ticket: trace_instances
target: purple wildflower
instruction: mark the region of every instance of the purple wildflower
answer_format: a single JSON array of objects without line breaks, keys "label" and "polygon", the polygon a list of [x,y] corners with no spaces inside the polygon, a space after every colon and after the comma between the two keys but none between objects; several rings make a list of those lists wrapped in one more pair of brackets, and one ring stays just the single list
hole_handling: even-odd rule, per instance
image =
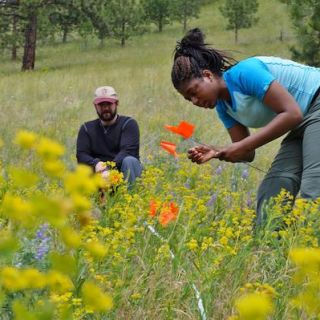
[{"label": "purple wildflower", "polygon": [[38,260],[40,260],[48,253],[49,249],[49,244],[50,238],[48,235],[48,229],[49,225],[48,224],[44,224],[40,226],[36,233],[36,243],[38,243],[38,247],[36,249],[35,259]]},{"label": "purple wildflower", "polygon": [[215,192],[210,198],[206,204],[208,206],[212,206],[213,205],[217,198],[217,194]]},{"label": "purple wildflower", "polygon": [[190,189],[191,185],[190,187],[190,184],[188,180],[184,185],[185,188]]},{"label": "purple wildflower", "polygon": [[248,178],[249,175],[249,172],[247,168],[246,168],[242,171],[241,178],[245,180]]},{"label": "purple wildflower", "polygon": [[247,195],[247,202],[246,200],[247,207],[251,207],[253,204],[252,196],[250,190]]},{"label": "purple wildflower", "polygon": [[215,172],[218,176],[219,175],[222,173],[222,167],[223,166],[219,165],[216,170]]}]

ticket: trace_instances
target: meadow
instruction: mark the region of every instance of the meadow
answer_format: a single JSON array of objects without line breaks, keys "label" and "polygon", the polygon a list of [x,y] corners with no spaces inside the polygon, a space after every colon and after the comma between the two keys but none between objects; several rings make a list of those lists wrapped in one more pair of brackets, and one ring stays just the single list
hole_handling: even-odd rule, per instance
[{"label": "meadow", "polygon": [[[153,32],[131,39],[123,49],[113,40],[108,40],[102,49],[94,39],[86,45],[77,38],[68,43],[40,46],[37,51],[36,71],[20,73],[20,64],[3,57],[0,63],[0,155],[0,232],[2,240],[0,246],[0,319],[256,319],[319,319],[320,313],[318,302],[320,294],[319,269],[319,202],[309,203],[299,199],[290,214],[282,204],[286,194],[279,195],[270,209],[267,226],[262,230],[253,231],[256,190],[278,147],[279,140],[259,149],[253,166],[214,162],[199,167],[187,160],[185,153],[190,143],[164,129],[164,124],[175,125],[184,120],[195,124],[194,140],[216,145],[226,145],[230,139],[214,112],[194,107],[175,92],[170,79],[174,43],[184,35],[179,24],[165,26],[164,33]],[[117,171],[112,172],[112,185],[118,190],[108,196],[105,204],[99,203],[97,190],[104,184],[99,177],[93,177],[86,168],[76,166],[75,143],[80,124],[96,117],[92,103],[94,89],[102,85],[113,85],[120,98],[119,113],[132,116],[139,122],[141,138],[141,159],[146,169],[134,189],[128,191]],[[240,30],[238,44],[234,43],[233,31],[225,31],[225,23],[218,9],[220,2],[206,6],[198,19],[190,21],[189,27],[201,27],[207,35],[207,42],[231,53],[237,59],[255,55],[272,55],[290,58],[289,48],[295,40],[286,5],[275,0],[260,1],[258,25],[246,30]],[[179,157],[175,158],[158,147],[161,140],[168,140],[178,144]]]}]

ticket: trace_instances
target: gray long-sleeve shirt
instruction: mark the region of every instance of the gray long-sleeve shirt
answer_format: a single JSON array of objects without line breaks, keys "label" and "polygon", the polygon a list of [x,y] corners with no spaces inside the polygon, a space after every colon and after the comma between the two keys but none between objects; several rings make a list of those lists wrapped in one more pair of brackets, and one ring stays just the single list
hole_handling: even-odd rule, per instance
[{"label": "gray long-sleeve shirt", "polygon": [[127,156],[132,156],[139,159],[139,128],[137,122],[132,118],[119,115],[115,123],[109,126],[103,126],[99,118],[98,119],[84,123],[80,128],[77,140],[77,157],[78,163],[86,164],[94,168],[99,161],[114,161],[118,169],[121,169],[122,160]]}]

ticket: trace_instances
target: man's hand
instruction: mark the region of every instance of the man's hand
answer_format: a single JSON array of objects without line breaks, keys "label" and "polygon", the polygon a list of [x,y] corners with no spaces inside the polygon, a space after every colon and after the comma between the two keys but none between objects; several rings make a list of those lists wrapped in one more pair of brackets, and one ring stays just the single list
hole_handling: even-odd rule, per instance
[{"label": "man's hand", "polygon": [[188,150],[188,157],[192,162],[196,162],[197,164],[201,164],[206,162],[213,158],[216,158],[219,153],[219,151],[213,148],[213,147],[201,145],[202,146],[197,146]]},{"label": "man's hand", "polygon": [[106,167],[106,163],[101,161],[100,161],[96,164],[95,168],[95,172],[97,173],[105,171],[107,169]]},{"label": "man's hand", "polygon": [[110,172],[107,170],[106,170],[101,173],[101,174],[103,178],[107,181],[109,180],[109,178]]}]

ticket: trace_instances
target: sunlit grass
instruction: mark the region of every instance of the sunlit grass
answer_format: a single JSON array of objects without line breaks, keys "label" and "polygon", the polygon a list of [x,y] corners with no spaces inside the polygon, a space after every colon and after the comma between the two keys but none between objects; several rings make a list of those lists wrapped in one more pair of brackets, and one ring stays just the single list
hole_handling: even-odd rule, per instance
[{"label": "sunlit grass", "polygon": [[[41,297],[45,306],[59,310],[64,307],[71,309],[75,319],[199,319],[199,308],[193,285],[200,291],[207,319],[236,319],[243,308],[250,311],[250,300],[259,303],[266,316],[270,311],[269,302],[275,307],[271,319],[316,319],[317,309],[308,297],[317,291],[316,282],[304,286],[307,267],[299,264],[304,251],[293,252],[298,271],[298,284],[291,281],[296,267],[289,261],[288,254],[292,247],[317,247],[319,237],[318,204],[299,203],[290,217],[281,216],[281,196],[270,214],[270,223],[267,229],[255,235],[253,231],[255,193],[264,173],[246,165],[215,162],[202,166],[197,166],[189,162],[184,154],[189,144],[164,129],[165,124],[177,125],[183,119],[196,125],[194,137],[198,141],[218,145],[228,144],[229,138],[214,112],[199,109],[186,102],[172,87],[170,77],[173,47],[183,34],[180,24],[165,26],[164,33],[153,32],[131,39],[123,49],[113,40],[106,40],[104,48],[98,48],[98,41],[90,40],[86,48],[80,39],[63,45],[40,46],[37,52],[36,71],[20,73],[20,63],[12,63],[5,56],[0,64],[0,123],[0,213],[0,232],[3,239],[0,250],[1,272],[9,272],[4,266],[14,264],[19,271],[9,270],[12,276],[28,265],[42,271],[57,270],[71,278],[74,289],[70,287],[62,293],[50,288],[36,293],[26,287],[31,283],[27,281],[20,283],[26,291],[21,303],[38,310],[33,295]],[[85,192],[94,183],[82,171],[71,171],[76,167],[75,144],[78,129],[82,123],[96,116],[92,104],[93,91],[99,85],[113,85],[118,92],[120,99],[119,112],[136,118],[140,126],[141,136],[141,157],[147,169],[133,191],[128,192],[123,186],[101,206],[95,193],[89,198]],[[233,31],[225,31],[226,24],[218,10],[221,0],[203,8],[200,18],[191,22],[189,27],[199,26],[207,33],[207,41],[218,48],[231,51],[236,59],[258,54],[290,57],[289,46],[294,40],[286,6],[278,1],[260,1],[258,25],[248,30],[240,30],[238,44],[234,43]],[[36,155],[38,144],[33,146],[33,151],[23,149],[13,142],[16,134],[22,128],[56,140],[65,146],[62,170],[59,162],[51,162]],[[54,264],[47,255],[41,261],[35,261],[35,233],[42,223],[49,223],[50,253],[66,255],[68,259],[59,257]],[[254,165],[265,172],[268,168],[279,140],[259,149]],[[12,282],[6,285],[0,276],[0,297],[5,294],[3,310],[12,317],[12,303],[21,293],[7,294]],[[163,139],[177,143],[180,157],[176,160],[159,148],[159,142]],[[162,226],[160,216],[171,201],[180,211],[167,226]],[[82,292],[84,280],[94,281],[106,294],[93,290],[102,298],[90,302],[90,290]],[[308,252],[312,276],[316,275],[316,251]],[[158,203],[155,218],[149,216],[151,199]],[[273,225],[280,220],[287,225],[286,230],[276,230]],[[53,275],[36,275],[48,284]],[[155,228],[161,238],[150,232],[146,224]],[[22,314],[24,309],[18,303],[14,308]],[[105,314],[98,313],[105,307],[98,302],[106,301]],[[31,221],[25,221],[22,215],[28,213]],[[49,144],[56,153],[61,151],[53,144]],[[278,40],[282,29],[285,41]],[[87,304],[94,308],[96,313],[91,314]],[[65,278],[61,285],[70,283]],[[303,310],[306,301],[309,309]],[[111,309],[110,296],[114,302]],[[83,288],[92,288],[90,283]],[[301,297],[298,292],[307,294]]]},{"label": "sunlit grass", "polygon": [[[89,42],[87,49],[80,40],[64,45],[60,44],[37,48],[36,72],[22,74],[19,70],[20,66],[5,59],[0,69],[1,76],[0,87],[1,95],[0,100],[1,122],[0,133],[4,140],[9,142],[17,128],[27,128],[46,134],[67,144],[70,157],[74,154],[74,144],[78,128],[83,122],[96,116],[92,107],[92,93],[97,86],[108,84],[113,85],[118,91],[120,98],[119,112],[134,116],[140,124],[143,158],[155,144],[154,139],[160,138],[162,124],[186,119],[197,124],[197,134],[201,140],[209,143],[224,144],[228,142],[228,137],[213,113],[209,111],[199,110],[188,104],[173,89],[170,79],[170,71],[172,60],[172,52],[176,42],[183,35],[180,24],[168,25],[162,34],[154,32],[133,38],[129,41],[126,48],[120,48],[118,43],[113,40],[107,40],[104,48],[99,48],[97,42]],[[277,38],[282,27],[292,40],[292,34],[285,6],[276,1],[260,3],[259,12],[259,23],[250,29],[240,31],[238,45],[234,43],[232,31],[225,31],[225,23],[218,9],[219,3],[204,7],[200,19],[191,21],[189,27],[199,26],[206,32],[208,41],[219,48],[232,51],[237,59],[256,54],[290,56],[288,49],[288,40],[280,42]],[[16,157],[15,150],[7,150],[6,160],[10,155]],[[275,21],[281,22],[278,26]]]}]

